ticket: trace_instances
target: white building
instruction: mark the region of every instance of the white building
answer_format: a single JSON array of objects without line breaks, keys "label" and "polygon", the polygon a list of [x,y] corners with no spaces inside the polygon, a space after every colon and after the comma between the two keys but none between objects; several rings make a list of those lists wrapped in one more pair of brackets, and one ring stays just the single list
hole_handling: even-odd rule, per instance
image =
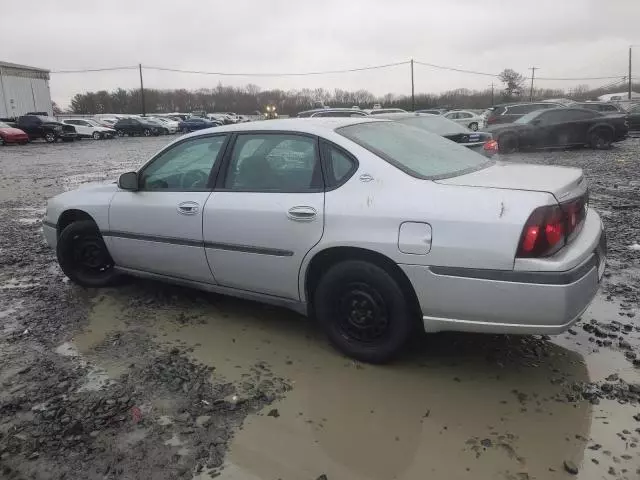
[{"label": "white building", "polygon": [[10,63],[0,61],[0,118],[11,118],[26,114],[28,112],[46,112],[52,116],[52,104],[49,85],[49,70]]}]

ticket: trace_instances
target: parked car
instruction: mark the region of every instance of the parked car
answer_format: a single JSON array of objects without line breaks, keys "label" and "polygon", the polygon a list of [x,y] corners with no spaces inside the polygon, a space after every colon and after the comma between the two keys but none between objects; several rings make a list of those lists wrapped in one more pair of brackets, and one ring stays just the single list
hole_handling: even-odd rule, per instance
[{"label": "parked car", "polygon": [[114,118],[102,118],[94,120],[100,125],[109,128],[113,128],[113,126],[117,123],[118,119]]},{"label": "parked car", "polygon": [[6,123],[0,121],[0,146],[8,144],[16,143],[21,144],[26,144],[29,142],[29,138],[27,134],[23,131],[17,128],[13,127]]},{"label": "parked car", "polygon": [[373,109],[368,109],[362,110],[365,112],[370,115],[377,115],[391,113],[406,113],[406,110],[401,109],[397,108],[375,108]]},{"label": "parked car", "polygon": [[158,121],[167,129],[169,134],[174,134],[178,132],[179,130],[179,122],[171,118],[167,117],[153,117],[153,119]]},{"label": "parked car", "polygon": [[417,110],[414,112],[419,113],[420,113],[436,115],[441,115],[447,112],[449,110],[443,109],[420,109],[422,110]]},{"label": "parked car", "polygon": [[486,126],[497,124],[506,123],[511,123],[526,114],[539,110],[565,107],[562,104],[549,102],[535,102],[533,103],[513,103],[498,105],[489,108],[486,114]]},{"label": "parked car", "polygon": [[582,108],[596,111],[600,112],[604,114],[622,114],[626,112],[614,103],[600,102],[575,102],[570,106],[576,108]]},{"label": "parked car", "polygon": [[168,127],[165,123],[158,119],[154,117],[144,116],[146,117],[142,117],[143,121],[152,124],[156,126],[158,130],[160,135],[168,135],[170,132]]},{"label": "parked car", "polygon": [[197,117],[191,117],[179,123],[179,130],[184,133],[186,133],[198,130],[219,126],[222,125],[218,122],[212,122],[212,121]]},{"label": "parked car", "polygon": [[428,332],[447,330],[495,333],[550,334],[563,332],[578,319],[595,295],[604,271],[605,247],[602,223],[597,213],[588,208],[587,183],[580,169],[526,164],[498,164],[437,135],[399,123],[368,118],[292,119],[237,124],[183,136],[155,155],[138,170],[121,175],[117,183],[103,184],[64,193],[49,200],[42,226],[47,243],[56,250],[61,269],[74,283],[93,288],[114,284],[123,273],[161,280],[278,305],[316,317],[337,349],[361,361],[384,362],[398,354],[420,324]]},{"label": "parked car", "polygon": [[58,121],[53,117],[33,115],[26,115],[17,118],[16,127],[23,131],[28,135],[30,140],[42,138],[48,143],[53,143],[60,139],[66,142],[71,142],[77,138],[77,134],[75,128],[71,125],[66,125]]},{"label": "parked car", "polygon": [[117,132],[112,128],[104,127],[97,122],[91,119],[77,119],[65,119],[61,120],[61,123],[74,126],[78,135],[78,138],[92,138],[96,140],[110,138],[114,138]]},{"label": "parked car", "polygon": [[640,131],[640,104],[636,104],[631,106],[627,114],[627,121],[629,126],[629,130],[634,131]]},{"label": "parked car", "polygon": [[161,129],[158,125],[145,120],[144,118],[120,118],[113,127],[116,131],[117,135],[121,137],[125,135],[132,136],[136,135],[151,136],[157,136],[161,134]]},{"label": "parked car", "polygon": [[305,111],[298,113],[297,117],[358,117],[369,116],[366,112],[362,110],[353,108],[322,108],[318,109],[314,109]]},{"label": "parked car", "polygon": [[482,116],[470,111],[460,110],[455,110],[443,114],[444,117],[457,123],[468,128],[473,131],[478,131],[478,129],[485,126],[485,118]]},{"label": "parked car", "polygon": [[407,125],[434,133],[450,140],[488,157],[495,155],[498,151],[498,143],[495,141],[490,133],[473,131],[457,123],[442,116],[409,112],[403,113],[384,114],[376,117],[392,120]]},{"label": "parked car", "polygon": [[498,125],[487,129],[498,141],[500,153],[510,153],[521,148],[538,148],[576,146],[588,145],[595,149],[608,149],[612,143],[622,140],[627,137],[628,127],[624,115],[604,115],[596,111],[579,108],[554,108],[556,109],[534,111],[507,125]]}]

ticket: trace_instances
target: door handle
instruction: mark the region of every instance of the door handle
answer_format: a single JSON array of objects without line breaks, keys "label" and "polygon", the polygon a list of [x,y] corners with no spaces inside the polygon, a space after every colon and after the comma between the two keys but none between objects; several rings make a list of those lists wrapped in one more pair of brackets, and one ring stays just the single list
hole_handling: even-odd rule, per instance
[{"label": "door handle", "polygon": [[196,215],[199,211],[199,205],[197,202],[189,201],[178,204],[177,209],[180,214],[187,215]]},{"label": "door handle", "polygon": [[296,221],[310,221],[314,220],[317,215],[317,212],[315,208],[308,206],[296,206],[289,209],[287,213],[287,217],[291,220]]}]

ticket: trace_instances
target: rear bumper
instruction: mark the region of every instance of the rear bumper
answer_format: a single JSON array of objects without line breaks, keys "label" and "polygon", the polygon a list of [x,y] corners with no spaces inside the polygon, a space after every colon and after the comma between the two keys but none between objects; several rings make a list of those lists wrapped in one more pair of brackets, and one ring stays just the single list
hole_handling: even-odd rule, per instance
[{"label": "rear bumper", "polygon": [[587,308],[598,291],[600,278],[603,274],[606,248],[603,234],[597,247],[582,263],[567,271],[545,272],[503,272],[486,270],[482,271],[461,269],[451,269],[413,265],[400,265],[414,287],[421,307],[425,331],[431,332],[444,331],[458,331],[508,334],[555,334],[563,332],[573,324]]}]

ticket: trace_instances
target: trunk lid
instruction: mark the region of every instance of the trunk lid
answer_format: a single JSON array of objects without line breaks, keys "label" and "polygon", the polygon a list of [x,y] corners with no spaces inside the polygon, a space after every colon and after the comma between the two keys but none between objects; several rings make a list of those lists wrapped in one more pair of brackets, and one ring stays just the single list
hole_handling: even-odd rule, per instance
[{"label": "trunk lid", "polygon": [[546,192],[552,194],[558,202],[563,202],[585,194],[587,189],[587,183],[584,178],[582,170],[576,168],[538,165],[517,164],[501,162],[497,163],[487,168],[470,173],[451,178],[435,180],[441,184],[489,188]]}]

